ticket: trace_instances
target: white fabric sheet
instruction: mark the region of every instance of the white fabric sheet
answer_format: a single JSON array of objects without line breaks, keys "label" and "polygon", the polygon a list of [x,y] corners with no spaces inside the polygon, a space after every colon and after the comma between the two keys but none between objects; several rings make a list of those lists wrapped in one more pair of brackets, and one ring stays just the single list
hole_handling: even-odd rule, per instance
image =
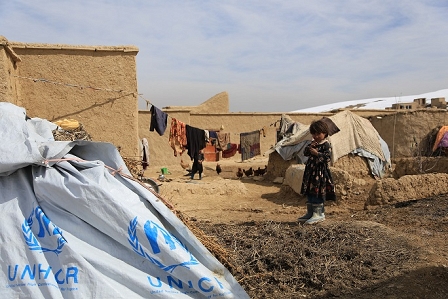
[{"label": "white fabric sheet", "polygon": [[[46,120],[38,119],[25,120],[25,109],[6,103],[0,103],[0,209],[2,228],[0,233],[1,243],[0,298],[236,298],[249,298],[227,269],[210,253],[171,211],[156,194],[126,176],[130,174],[117,150],[112,144],[83,141],[68,142],[54,141],[51,130],[56,127]],[[114,171],[120,169],[123,175]]]}]

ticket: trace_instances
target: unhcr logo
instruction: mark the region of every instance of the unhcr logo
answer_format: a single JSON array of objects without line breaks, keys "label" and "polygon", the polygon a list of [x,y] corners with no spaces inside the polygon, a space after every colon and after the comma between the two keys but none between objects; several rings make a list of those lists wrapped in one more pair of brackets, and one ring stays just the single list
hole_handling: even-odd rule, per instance
[{"label": "unhcr logo", "polygon": [[[140,242],[137,235],[137,228],[138,222],[136,216],[130,223],[128,230],[128,240],[134,251],[139,255],[147,259],[157,266],[161,269],[171,273],[178,267],[184,267],[188,269],[191,266],[199,264],[192,254],[189,251],[186,246],[173,235],[153,221],[147,221],[144,225],[144,230],[146,238],[149,243],[152,252],[146,252]],[[163,264],[160,260],[166,261]]]},{"label": "unhcr logo", "polygon": [[[55,225],[51,222],[49,218],[45,215],[39,205],[31,213],[27,219],[25,219],[22,225],[22,230],[25,241],[28,246],[30,250],[44,252],[52,252],[58,255],[61,253],[64,246],[66,242],[62,235],[62,231]],[[37,228],[38,232],[36,237],[32,229],[35,225],[39,226]],[[50,244],[45,247],[40,244]]]}]

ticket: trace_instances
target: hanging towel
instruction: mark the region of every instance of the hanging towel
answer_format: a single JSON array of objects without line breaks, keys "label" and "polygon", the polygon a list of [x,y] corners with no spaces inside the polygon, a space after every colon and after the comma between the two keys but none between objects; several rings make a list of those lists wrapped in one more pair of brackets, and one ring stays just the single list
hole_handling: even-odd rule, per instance
[{"label": "hanging towel", "polygon": [[151,108],[151,114],[150,131],[152,131],[156,130],[157,133],[161,136],[163,135],[167,127],[167,114],[159,109],[153,105]]}]

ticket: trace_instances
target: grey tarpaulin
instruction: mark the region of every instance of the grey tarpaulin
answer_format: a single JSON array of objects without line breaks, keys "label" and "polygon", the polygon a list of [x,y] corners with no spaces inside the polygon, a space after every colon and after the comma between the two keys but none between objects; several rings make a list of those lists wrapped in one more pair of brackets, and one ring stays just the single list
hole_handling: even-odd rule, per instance
[{"label": "grey tarpaulin", "polygon": [[130,174],[117,150],[112,144],[87,141],[54,141],[51,131],[57,127],[46,120],[35,118],[26,120],[25,110],[9,103],[0,103],[0,181],[1,245],[0,298],[245,298],[249,297],[228,271],[196,238],[187,228],[155,194],[130,178]]}]

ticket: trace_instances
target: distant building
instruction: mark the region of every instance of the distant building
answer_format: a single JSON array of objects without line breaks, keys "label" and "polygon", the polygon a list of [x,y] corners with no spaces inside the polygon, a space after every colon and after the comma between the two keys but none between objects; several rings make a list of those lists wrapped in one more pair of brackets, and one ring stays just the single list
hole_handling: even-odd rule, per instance
[{"label": "distant building", "polygon": [[426,102],[426,98],[420,98],[414,99],[414,101],[413,102],[401,103],[392,104],[392,107],[386,109],[407,110],[413,110],[427,108],[431,108],[446,109],[447,105],[444,97],[440,97],[442,98],[432,98],[430,103],[429,106]]},{"label": "distant building", "polygon": [[435,107],[439,109],[445,109],[447,108],[447,104],[445,98],[443,97],[439,97],[441,98],[432,98],[431,101],[431,107]]},{"label": "distant building", "polygon": [[416,98],[418,99],[414,99],[414,103],[418,103],[418,106],[421,107],[426,107],[426,98]]}]

